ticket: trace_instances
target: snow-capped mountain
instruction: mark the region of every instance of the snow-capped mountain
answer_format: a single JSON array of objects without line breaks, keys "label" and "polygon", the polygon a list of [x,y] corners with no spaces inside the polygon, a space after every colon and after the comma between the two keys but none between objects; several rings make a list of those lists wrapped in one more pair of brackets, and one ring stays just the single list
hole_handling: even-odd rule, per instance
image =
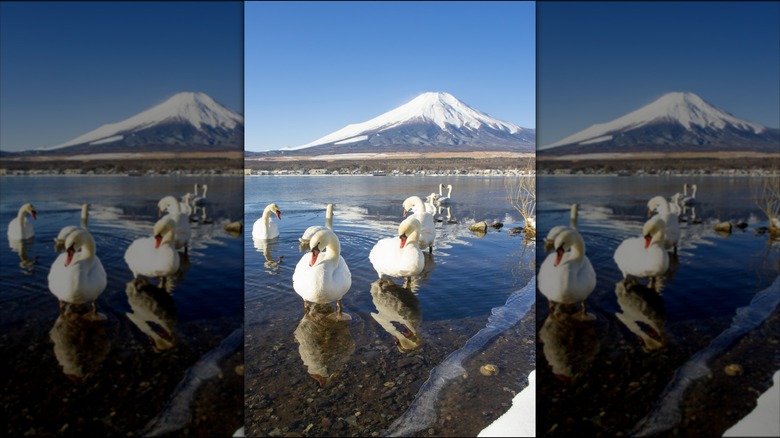
[{"label": "snow-capped mountain", "polygon": [[299,151],[323,153],[410,151],[512,151],[533,152],[535,148],[535,130],[523,128],[516,125],[498,120],[463,103],[450,94],[441,92],[428,92],[418,96],[406,104],[365,122],[350,125],[305,145],[282,149],[286,151]]},{"label": "snow-capped mountain", "polygon": [[244,131],[243,117],[220,104],[206,94],[198,92],[183,92],[175,95],[160,104],[118,123],[105,124],[96,129],[57,146],[38,149],[38,151],[65,153],[142,152],[153,151],[193,151],[234,149],[242,151]]},{"label": "snow-capped mountain", "polygon": [[607,123],[597,124],[557,142],[537,148],[540,152],[559,153],[631,152],[718,151],[729,150],[777,152],[780,147],[780,131],[743,120],[713,106],[695,94],[687,92],[673,92],[664,95],[648,105]]}]

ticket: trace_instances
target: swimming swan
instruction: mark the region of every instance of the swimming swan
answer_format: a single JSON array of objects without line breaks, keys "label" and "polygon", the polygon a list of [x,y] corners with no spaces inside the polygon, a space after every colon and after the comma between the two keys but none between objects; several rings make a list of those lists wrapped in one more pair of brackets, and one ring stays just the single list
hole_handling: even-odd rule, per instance
[{"label": "swimming swan", "polygon": [[160,286],[164,286],[166,277],[172,277],[180,268],[180,256],[175,247],[175,239],[176,225],[173,219],[166,215],[155,223],[152,237],[136,239],[126,250],[124,259],[136,279],[140,276],[160,278]]},{"label": "swimming swan", "polygon": [[95,301],[103,292],[107,285],[106,273],[100,260],[96,254],[96,247],[94,239],[87,230],[76,230],[68,235],[65,242],[66,252],[60,254],[52,265],[48,277],[49,290],[59,299],[60,310],[62,314],[66,303],[82,304],[92,301],[92,319],[103,319],[97,313]]},{"label": "swimming swan", "polygon": [[310,241],[311,251],[303,256],[296,266],[293,276],[293,287],[297,294],[302,297],[307,314],[311,308],[309,302],[321,304],[337,301],[338,309],[336,316],[336,320],[351,320],[350,316],[342,312],[342,298],[350,289],[352,280],[350,271],[344,259],[340,254],[341,249],[338,237],[331,230],[321,230],[314,235]]},{"label": "swimming swan", "polygon": [[443,188],[443,184],[439,184],[439,197],[437,201],[438,205],[447,204],[451,201],[452,186],[451,184],[447,184],[448,192],[447,196],[443,196],[442,190]]},{"label": "swimming swan", "polygon": [[654,212],[658,212],[659,217],[664,221],[664,238],[663,245],[665,249],[674,249],[674,253],[676,254],[680,238],[680,233],[679,220],[677,215],[672,213],[668,203],[663,196],[657,196],[648,201],[648,217]]},{"label": "swimming swan", "polygon": [[257,220],[254,224],[252,233],[253,239],[266,240],[277,238],[279,235],[278,225],[274,222],[270,220],[270,214],[275,213],[278,219],[281,220],[281,211],[275,203],[273,203],[266,206],[260,219]]},{"label": "swimming swan", "polygon": [[666,273],[669,267],[669,256],[663,247],[665,223],[657,214],[647,221],[643,226],[642,237],[629,238],[619,245],[614,254],[614,259],[625,280],[631,275],[650,279],[651,288],[657,278]]},{"label": "swimming swan", "polygon": [[410,216],[399,225],[398,232],[399,237],[385,238],[378,241],[371,250],[369,258],[380,279],[385,275],[400,278],[407,278],[420,275],[425,267],[425,258],[419,247],[420,223],[414,216]]},{"label": "swimming swan", "polygon": [[191,228],[189,222],[189,216],[185,214],[181,211],[179,202],[172,196],[166,196],[159,201],[158,206],[160,214],[165,211],[168,211],[168,215],[175,221],[175,237],[174,242],[176,249],[184,248],[186,254],[191,238]]},{"label": "swimming swan", "polygon": [[426,212],[424,204],[421,198],[417,196],[411,196],[404,201],[403,206],[404,212],[403,217],[406,218],[408,212],[413,210],[413,215],[420,223],[419,248],[428,248],[432,253],[432,246],[435,240],[436,231],[432,215]]},{"label": "swimming swan", "polygon": [[554,314],[555,305],[559,303],[571,304],[581,302],[582,306],[579,318],[584,320],[596,318],[587,312],[585,299],[594,291],[596,284],[596,275],[591,263],[585,253],[585,246],[583,238],[577,230],[567,229],[560,233],[555,239],[554,245],[555,253],[550,253],[540,267],[538,278],[538,287],[540,291],[547,298],[551,314]]},{"label": "swimming swan", "polygon": [[31,222],[25,220],[25,215],[29,213],[34,220],[37,219],[37,213],[32,204],[26,202],[19,210],[16,218],[10,221],[7,233],[8,241],[14,241],[25,240],[34,237],[34,228]]}]

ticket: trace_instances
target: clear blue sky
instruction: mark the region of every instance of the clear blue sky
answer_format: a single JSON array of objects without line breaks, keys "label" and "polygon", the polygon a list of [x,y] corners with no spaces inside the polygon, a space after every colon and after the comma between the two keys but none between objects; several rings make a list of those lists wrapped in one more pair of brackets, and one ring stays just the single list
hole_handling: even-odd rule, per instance
[{"label": "clear blue sky", "polygon": [[247,2],[245,8],[245,93],[246,149],[255,151],[302,145],[351,124],[365,121],[403,104],[425,91],[446,91],[471,106],[499,119],[530,128],[535,128],[535,4],[528,2],[296,2]]},{"label": "clear blue sky", "polygon": [[243,3],[156,2],[116,3],[111,2],[57,3],[14,3],[2,1],[0,7],[0,148],[11,151],[60,144],[107,123],[118,122],[149,108],[182,91],[203,91],[235,112],[243,113]]},{"label": "clear blue sky", "polygon": [[560,4],[542,2],[537,4],[538,41],[537,116],[537,145],[545,146],[597,123],[607,122],[647,104],[669,91],[690,91],[719,108],[741,118],[773,128],[780,128],[780,7],[778,2],[754,3],[703,2],[699,3],[572,3]]}]

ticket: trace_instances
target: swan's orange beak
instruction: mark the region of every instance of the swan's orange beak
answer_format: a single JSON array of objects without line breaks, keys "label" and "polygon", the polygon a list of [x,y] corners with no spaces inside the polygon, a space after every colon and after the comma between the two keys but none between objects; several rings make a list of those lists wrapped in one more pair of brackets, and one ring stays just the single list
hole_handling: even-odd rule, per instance
[{"label": "swan's orange beak", "polygon": [[401,235],[400,238],[400,248],[404,248],[405,245],[407,241],[407,236],[405,235]]},{"label": "swan's orange beak", "polygon": [[155,236],[155,248],[159,248],[160,244],[161,244],[162,236],[158,234],[158,235]]},{"label": "swan's orange beak", "polygon": [[556,250],[556,259],[554,263],[554,265],[556,268],[559,264],[561,260],[564,253],[563,247],[562,246],[557,249]]},{"label": "swan's orange beak", "polygon": [[309,265],[310,267],[314,265],[315,264],[317,259],[320,252],[319,247],[318,249],[319,244],[312,249],[312,257]]},{"label": "swan's orange beak", "polygon": [[37,219],[37,212],[34,210],[32,210],[31,215],[34,220]]},{"label": "swan's orange beak", "polygon": [[403,214],[403,218],[406,218],[407,214],[407,211],[404,207]]},{"label": "swan's orange beak", "polygon": [[651,235],[646,235],[645,238],[645,249],[647,249],[651,243],[652,237]]},{"label": "swan's orange beak", "polygon": [[67,254],[65,264],[66,267],[69,266],[72,261],[75,251],[72,246],[71,247],[67,249]]},{"label": "swan's orange beak", "polygon": [[159,208],[158,209],[158,218],[160,218],[162,216],[163,212],[163,210]]},{"label": "swan's orange beak", "polygon": [[647,217],[650,217],[652,214],[652,212],[649,208],[647,212]]},{"label": "swan's orange beak", "polygon": [[281,211],[277,211],[276,214],[277,217],[280,221],[281,219]]}]

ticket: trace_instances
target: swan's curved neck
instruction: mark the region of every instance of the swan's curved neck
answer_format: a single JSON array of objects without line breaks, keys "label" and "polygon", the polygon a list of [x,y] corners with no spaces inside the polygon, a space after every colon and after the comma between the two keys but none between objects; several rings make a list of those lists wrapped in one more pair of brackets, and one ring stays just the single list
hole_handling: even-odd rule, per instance
[{"label": "swan's curved neck", "polygon": [[443,196],[443,184],[439,184],[439,195],[442,196]]},{"label": "swan's curved neck", "polygon": [[693,185],[692,189],[692,193],[691,197],[695,199],[696,195],[697,187],[696,185]]},{"label": "swan's curved neck", "polygon": [[195,184],[194,185],[194,195],[192,195],[196,197],[198,196],[199,186],[197,183]]},{"label": "swan's curved neck", "polygon": [[449,198],[451,197],[452,189],[452,185],[448,185],[448,193],[447,197]]},{"label": "swan's curved neck", "polygon": [[414,229],[412,232],[408,234],[406,243],[403,247],[413,246],[417,248],[418,246],[418,241],[420,234],[418,230]]},{"label": "swan's curved neck", "polygon": [[272,207],[270,206],[268,206],[264,209],[262,217],[266,225],[268,225],[270,222],[270,217],[272,213]]},{"label": "swan's curved neck", "polygon": [[24,226],[25,220],[26,209],[23,206],[18,212],[17,218],[22,226]]},{"label": "swan's curved neck", "polygon": [[88,209],[89,205],[87,204],[83,204],[82,208],[81,217],[81,227],[85,229],[89,228],[88,227],[88,218],[89,214],[88,213]]},{"label": "swan's curved neck", "polygon": [[203,193],[202,198],[205,199],[207,197],[208,185],[205,185],[204,183],[203,189]]},{"label": "swan's curved neck", "polygon": [[570,214],[570,225],[574,230],[575,228],[576,231],[577,227],[578,209],[577,204],[572,204]]}]

